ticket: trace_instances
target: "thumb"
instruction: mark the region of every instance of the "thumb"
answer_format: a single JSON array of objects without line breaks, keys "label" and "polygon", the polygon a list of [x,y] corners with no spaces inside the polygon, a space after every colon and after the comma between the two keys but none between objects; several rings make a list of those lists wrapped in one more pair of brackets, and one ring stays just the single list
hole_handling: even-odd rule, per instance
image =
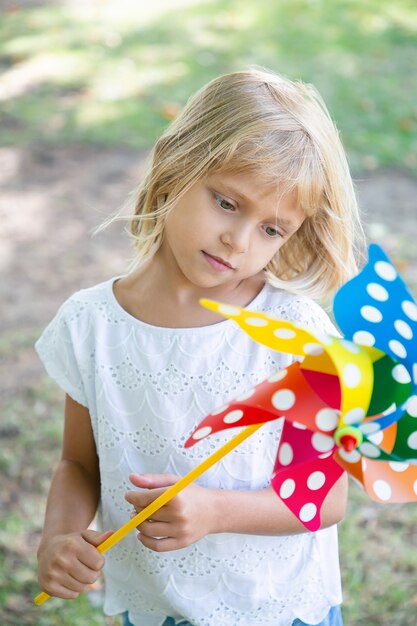
[{"label": "thumb", "polygon": [[90,529],[82,532],[81,535],[83,539],[95,547],[97,547],[112,535],[114,531],[104,531],[106,532],[99,531],[95,531]]},{"label": "thumb", "polygon": [[167,487],[171,486],[179,481],[179,477],[173,474],[132,474],[128,476],[130,481],[135,487],[138,487],[144,489],[153,489]]}]

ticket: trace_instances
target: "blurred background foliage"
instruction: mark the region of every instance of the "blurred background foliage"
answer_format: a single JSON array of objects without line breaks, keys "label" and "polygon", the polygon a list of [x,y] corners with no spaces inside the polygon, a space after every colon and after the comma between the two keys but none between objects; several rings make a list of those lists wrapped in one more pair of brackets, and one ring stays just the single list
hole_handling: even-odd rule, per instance
[{"label": "blurred background foliage", "polygon": [[[42,156],[44,169],[32,170],[31,177],[52,167],[51,177],[64,172],[57,159],[61,146],[87,146],[81,166],[98,158],[101,149],[107,153],[107,169],[94,179],[114,187],[122,165],[134,155],[145,153],[193,92],[216,75],[255,64],[316,85],[323,96],[339,128],[355,174],[365,177],[373,171],[401,171],[415,177],[417,168],[417,0],[68,0],[62,1],[0,0],[0,145],[6,151],[15,149],[21,172],[13,185],[25,187],[25,165]],[[35,555],[51,471],[58,458],[62,424],[62,394],[45,375],[39,385],[18,378],[19,393],[7,394],[1,404],[0,445],[0,504],[6,511],[0,523],[0,622],[2,626],[80,626],[118,623],[116,619],[103,617],[100,607],[100,588],[74,602],[51,601],[40,610],[31,604],[37,592]],[[343,609],[346,626],[415,626],[417,610],[417,566],[415,549],[417,509],[414,505],[385,507],[371,502],[353,483],[347,519],[340,526],[342,571],[345,600]],[[41,328],[17,326],[0,340],[0,355],[10,370],[11,354],[34,361],[33,343]],[[411,277],[413,234],[407,225],[407,240],[396,235],[392,247]],[[93,266],[93,262],[76,247],[60,257],[58,273],[80,262]],[[28,195],[23,195],[25,212],[8,203],[6,216],[18,215],[33,228],[32,215],[39,215],[28,208]],[[60,191],[44,174],[39,189],[45,194],[45,179],[52,189],[48,210],[54,214]],[[379,225],[381,243],[389,243],[396,214],[383,226]],[[108,153],[122,149],[128,152],[115,170]],[[34,245],[48,247],[52,243],[34,229]],[[68,217],[75,212],[70,197],[60,208]],[[93,200],[77,197],[81,213]],[[390,185],[380,189],[376,205]],[[77,148],[71,158],[84,153]],[[65,196],[72,195],[64,184]],[[46,161],[49,145],[52,157]],[[28,191],[34,183],[26,180]],[[74,161],[65,164],[74,170]]]},{"label": "blurred background foliage", "polygon": [[89,0],[88,1],[5,3],[0,24],[0,99],[3,116],[0,142],[24,144],[38,138],[50,142],[94,142],[107,145],[122,144],[137,149],[147,149],[192,93],[210,79],[221,73],[256,64],[317,85],[337,122],[355,171],[387,166],[417,170],[417,53],[417,13],[415,0],[279,0],[189,0],[119,1]]}]

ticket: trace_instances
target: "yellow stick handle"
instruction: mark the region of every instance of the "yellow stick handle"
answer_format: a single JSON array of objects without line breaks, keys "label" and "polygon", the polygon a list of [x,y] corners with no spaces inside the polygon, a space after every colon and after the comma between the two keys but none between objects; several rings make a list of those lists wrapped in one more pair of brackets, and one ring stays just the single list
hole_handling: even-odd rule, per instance
[{"label": "yellow stick handle", "polygon": [[[200,476],[227,454],[260,428],[263,423],[247,427],[186,475],[173,485],[133,518],[132,518],[97,547],[98,552],[102,554],[109,550],[134,529],[173,498],[186,487]],[[33,601],[39,606],[52,597],[45,592],[41,592]]]}]

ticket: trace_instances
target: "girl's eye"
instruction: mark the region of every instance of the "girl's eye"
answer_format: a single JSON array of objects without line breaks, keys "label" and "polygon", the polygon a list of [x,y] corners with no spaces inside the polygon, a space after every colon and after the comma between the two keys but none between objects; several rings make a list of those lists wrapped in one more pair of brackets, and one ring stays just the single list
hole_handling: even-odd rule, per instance
[{"label": "girl's eye", "polygon": [[280,237],[282,236],[280,232],[276,229],[270,226],[266,226],[265,229],[266,234],[270,237]]},{"label": "girl's eye", "polygon": [[235,209],[234,205],[229,202],[225,199],[220,196],[216,195],[215,194],[215,199],[218,205],[222,208],[227,211],[232,211]]}]

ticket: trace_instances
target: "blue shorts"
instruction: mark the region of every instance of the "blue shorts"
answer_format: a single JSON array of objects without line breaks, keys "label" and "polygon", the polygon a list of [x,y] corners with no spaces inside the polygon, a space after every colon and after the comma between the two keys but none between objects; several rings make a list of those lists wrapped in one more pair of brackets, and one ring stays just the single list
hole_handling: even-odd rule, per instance
[{"label": "blue shorts", "polygon": [[[292,626],[343,626],[343,622],[342,617],[341,610],[340,606],[336,606],[331,608],[328,614],[324,620],[318,624],[312,625],[307,624],[298,619],[295,620],[292,624]],[[177,622],[171,617],[167,617],[162,626],[192,626],[192,624],[185,620]],[[123,614],[123,626],[133,626],[129,620],[127,612]]]}]

